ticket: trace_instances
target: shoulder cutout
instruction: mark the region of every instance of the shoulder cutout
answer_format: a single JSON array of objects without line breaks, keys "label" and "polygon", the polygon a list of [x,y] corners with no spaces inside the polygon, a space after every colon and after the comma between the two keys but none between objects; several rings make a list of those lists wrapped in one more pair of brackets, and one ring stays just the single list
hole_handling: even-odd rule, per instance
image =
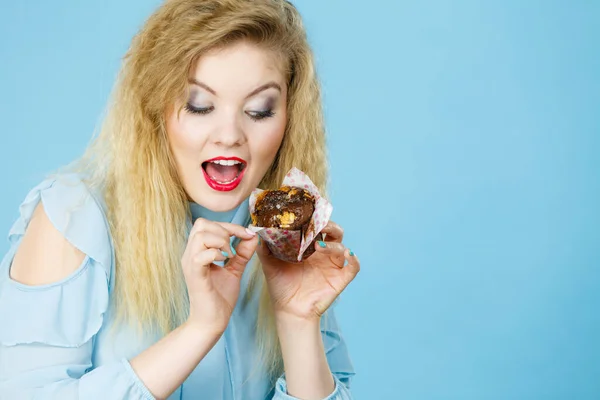
[{"label": "shoulder cutout", "polygon": [[36,207],[28,226],[14,257],[10,271],[11,278],[20,283],[32,286],[46,285],[60,281],[66,278],[79,268],[86,258],[85,254],[69,242],[53,225],[47,215],[41,202]]}]

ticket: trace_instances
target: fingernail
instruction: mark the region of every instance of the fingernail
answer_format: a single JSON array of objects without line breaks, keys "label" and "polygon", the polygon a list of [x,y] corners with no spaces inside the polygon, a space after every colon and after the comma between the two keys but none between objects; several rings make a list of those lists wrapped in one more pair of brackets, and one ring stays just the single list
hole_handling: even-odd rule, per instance
[{"label": "fingernail", "polygon": [[320,247],[324,248],[326,247],[326,243],[322,241],[319,241],[317,242]]},{"label": "fingernail", "polygon": [[349,253],[350,256],[353,257],[355,255],[353,251],[350,250]]},{"label": "fingernail", "polygon": [[238,254],[237,253],[234,247],[233,246],[231,247],[232,253],[234,256]]},{"label": "fingernail", "polygon": [[224,257],[228,257],[229,255],[227,252],[223,251],[221,251],[221,252]]},{"label": "fingernail", "polygon": [[245,230],[247,234],[249,234],[250,236],[254,236],[257,234],[248,228],[245,229]]},{"label": "fingernail", "polygon": [[261,245],[262,243],[261,237],[259,235],[258,240],[258,244]]}]

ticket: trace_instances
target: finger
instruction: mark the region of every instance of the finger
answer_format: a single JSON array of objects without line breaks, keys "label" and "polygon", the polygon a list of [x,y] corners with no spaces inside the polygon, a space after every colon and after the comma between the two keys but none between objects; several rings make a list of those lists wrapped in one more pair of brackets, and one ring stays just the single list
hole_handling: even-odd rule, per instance
[{"label": "finger", "polygon": [[229,236],[220,235],[210,232],[204,232],[196,232],[194,236],[191,239],[189,245],[189,253],[192,257],[196,254],[208,249],[214,248],[224,252],[223,256],[228,257],[232,254],[230,244]]},{"label": "finger", "polygon": [[328,242],[329,241],[341,243],[343,239],[344,233],[343,228],[333,221],[329,221],[328,223],[321,231],[322,234],[326,234]]},{"label": "finger", "polygon": [[205,247],[208,248],[214,247],[219,248],[227,253],[226,256],[232,257],[234,253],[230,245],[230,235],[228,231],[212,221],[204,220],[199,221],[197,220],[190,234],[189,243],[194,248],[190,250],[192,255],[201,250],[198,247],[198,241],[205,243]]},{"label": "finger", "polygon": [[191,235],[198,231],[210,231],[216,233],[221,233],[230,237],[235,236],[244,239],[249,239],[255,236],[257,234],[244,226],[228,223],[211,221],[201,218],[197,218],[189,234]]},{"label": "finger", "polygon": [[205,277],[209,273],[210,267],[216,261],[222,261],[227,259],[219,249],[212,248],[200,252],[193,256],[191,260],[190,268],[192,273],[198,273]]},{"label": "finger", "polygon": [[[198,247],[199,240],[202,243],[202,235],[205,233],[210,233],[221,238],[225,244],[229,239],[229,233],[221,227],[217,225],[212,221],[201,218],[195,220],[188,239],[188,245],[185,251],[189,252],[189,256],[193,257],[198,252],[202,250],[202,246]],[[220,245],[215,247],[221,247],[229,253],[230,249],[224,245]]]},{"label": "finger", "polygon": [[330,242],[318,241],[314,243],[316,251],[325,255],[328,255],[332,261],[337,267],[341,268],[344,266],[345,254],[346,249],[344,245],[340,243],[336,242]]},{"label": "finger", "polygon": [[229,232],[223,228],[223,227],[212,221],[201,218],[198,218],[195,222],[190,232],[190,236],[196,235],[197,233],[204,232],[211,232],[218,235],[225,237],[229,237]]},{"label": "finger", "polygon": [[344,256],[348,263],[344,268],[345,273],[347,274],[349,279],[348,282],[349,282],[359,273],[360,269],[360,261],[356,255],[350,249],[346,249]]},{"label": "finger", "polygon": [[256,233],[245,227],[240,225],[230,223],[222,222],[215,222],[227,231],[231,236],[235,236],[241,239],[250,239],[256,236]]},{"label": "finger", "polygon": [[256,250],[257,255],[262,258],[271,257],[273,256],[265,241],[261,238],[259,236],[259,238]]},{"label": "finger", "polygon": [[238,237],[242,239],[249,239],[255,236],[256,234],[247,228],[243,227],[243,226],[230,223],[210,221],[202,218],[198,218],[194,223],[191,234],[196,230],[203,231],[221,232],[229,236],[234,236]]},{"label": "finger", "polygon": [[256,236],[250,239],[242,239],[238,245],[234,257],[229,260],[225,266],[228,270],[235,273],[240,276],[242,275],[245,268],[250,260],[254,254],[258,244],[258,237]]},{"label": "finger", "polygon": [[260,240],[260,242],[257,247],[256,252],[261,262],[263,271],[267,277],[277,273],[277,271],[287,267],[295,266],[293,264],[277,258],[271,251],[267,244],[264,240]]},{"label": "finger", "polygon": [[[196,221],[192,230],[191,235],[197,231],[210,231],[223,236],[230,237],[235,236],[241,239],[250,239],[256,236],[256,233],[245,227],[231,223],[217,222],[199,218]],[[235,255],[235,252],[230,246],[228,252],[231,258]]]}]

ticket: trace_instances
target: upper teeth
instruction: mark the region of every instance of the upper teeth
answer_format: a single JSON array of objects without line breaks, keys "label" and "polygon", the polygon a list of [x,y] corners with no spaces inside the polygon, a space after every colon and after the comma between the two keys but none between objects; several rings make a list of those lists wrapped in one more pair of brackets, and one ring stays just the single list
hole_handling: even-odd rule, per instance
[{"label": "upper teeth", "polygon": [[216,160],[211,162],[213,162],[213,163],[225,166],[231,166],[236,165],[241,163],[240,161],[234,160]]}]

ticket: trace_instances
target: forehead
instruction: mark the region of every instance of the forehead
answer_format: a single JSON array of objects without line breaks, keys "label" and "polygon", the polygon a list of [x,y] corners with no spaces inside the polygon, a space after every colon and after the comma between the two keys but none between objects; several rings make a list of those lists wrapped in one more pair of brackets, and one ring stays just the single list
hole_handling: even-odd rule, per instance
[{"label": "forehead", "polygon": [[254,89],[268,81],[274,81],[285,87],[286,67],[284,58],[278,53],[247,41],[240,41],[226,47],[214,49],[199,57],[190,72],[190,78],[203,82],[218,92],[241,92]]}]

